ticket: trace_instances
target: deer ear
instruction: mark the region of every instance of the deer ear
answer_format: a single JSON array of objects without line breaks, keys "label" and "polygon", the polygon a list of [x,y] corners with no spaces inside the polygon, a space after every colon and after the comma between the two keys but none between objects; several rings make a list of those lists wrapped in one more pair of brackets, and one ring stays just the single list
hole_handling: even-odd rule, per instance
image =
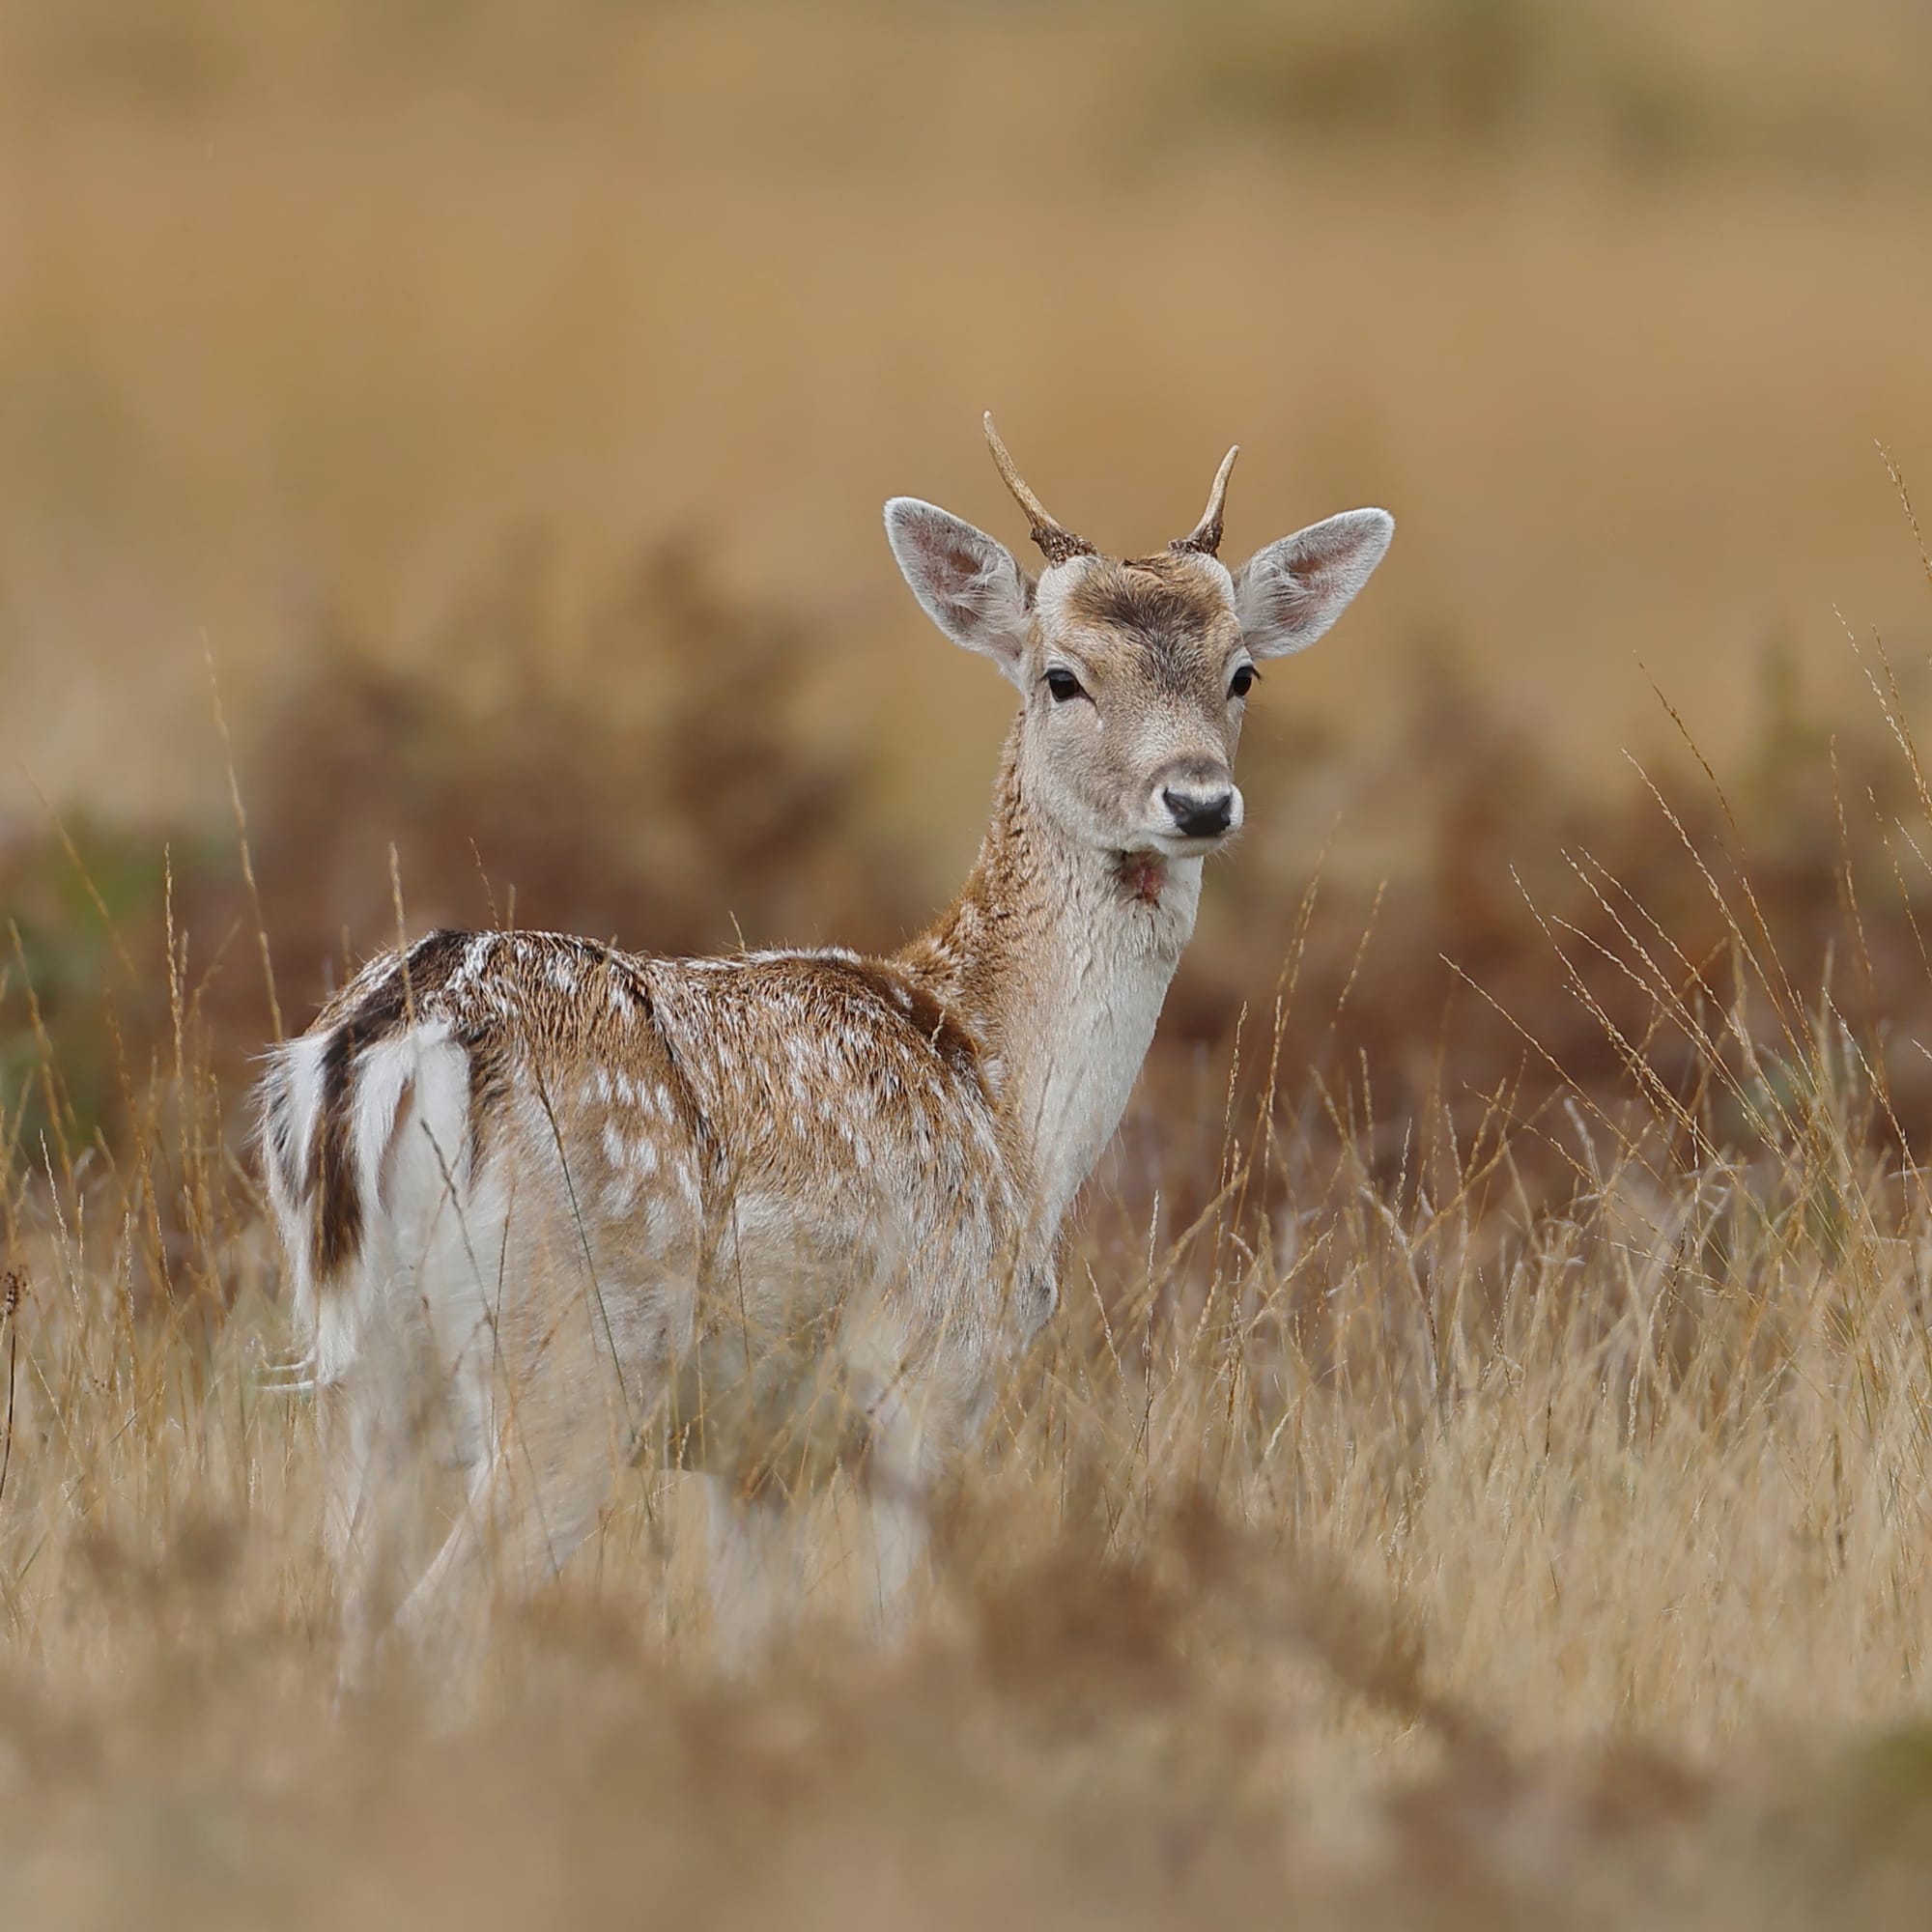
[{"label": "deer ear", "polygon": [[1009,677],[1020,683],[1035,585],[1003,544],[933,504],[910,497],[896,497],[886,503],[886,534],[902,574],[928,616],[954,642],[992,658]]},{"label": "deer ear", "polygon": [[1379,508],[1367,508],[1342,513],[1264,548],[1234,574],[1236,607],[1249,650],[1257,658],[1276,657],[1301,650],[1322,636],[1364,585],[1385,553],[1394,532],[1394,518]]}]

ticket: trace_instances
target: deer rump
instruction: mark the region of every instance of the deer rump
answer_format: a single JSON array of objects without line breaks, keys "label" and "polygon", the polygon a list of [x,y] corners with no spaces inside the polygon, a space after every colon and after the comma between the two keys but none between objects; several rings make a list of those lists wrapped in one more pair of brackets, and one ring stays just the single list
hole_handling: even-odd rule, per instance
[{"label": "deer rump", "polygon": [[302,1037],[276,1050],[262,1089],[265,1166],[294,1277],[296,1320],[318,1388],[355,1380],[370,1348],[400,1349],[458,1396],[463,1461],[488,1454],[533,1408],[603,1436],[612,1460],[643,1456],[787,1486],[864,1454],[872,1416],[918,1399],[947,1439],[971,1434],[998,1366],[1037,1330],[1053,1304],[1049,1271],[1031,1265],[994,1107],[974,1041],[917,988],[877,964],[836,953],[783,953],[713,961],[651,961],[556,935],[440,933],[371,962]]}]

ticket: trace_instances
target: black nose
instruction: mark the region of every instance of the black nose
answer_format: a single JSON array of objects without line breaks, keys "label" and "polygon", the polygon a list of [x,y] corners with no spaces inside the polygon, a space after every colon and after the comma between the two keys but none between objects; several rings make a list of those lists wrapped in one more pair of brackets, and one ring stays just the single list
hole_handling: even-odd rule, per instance
[{"label": "black nose", "polygon": [[1207,792],[1194,792],[1166,788],[1161,795],[1180,834],[1191,838],[1217,837],[1228,829],[1233,816],[1235,795],[1230,787]]}]

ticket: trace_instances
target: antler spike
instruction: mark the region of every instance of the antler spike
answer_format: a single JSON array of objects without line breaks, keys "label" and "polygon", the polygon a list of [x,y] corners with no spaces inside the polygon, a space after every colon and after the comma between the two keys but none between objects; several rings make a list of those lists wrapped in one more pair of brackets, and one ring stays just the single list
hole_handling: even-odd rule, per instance
[{"label": "antler spike", "polygon": [[1228,481],[1240,450],[1238,444],[1230,447],[1214,478],[1206,510],[1193,531],[1188,536],[1171,541],[1169,549],[1176,552],[1189,552],[1209,556],[1216,555],[1223,532],[1223,509]]},{"label": "antler spike", "polygon": [[1029,519],[1033,538],[1050,564],[1059,564],[1075,555],[1095,554],[1094,544],[1063,527],[1045,509],[1020,474],[994,425],[990,410],[983,416],[985,433],[995,464],[1005,483]]}]

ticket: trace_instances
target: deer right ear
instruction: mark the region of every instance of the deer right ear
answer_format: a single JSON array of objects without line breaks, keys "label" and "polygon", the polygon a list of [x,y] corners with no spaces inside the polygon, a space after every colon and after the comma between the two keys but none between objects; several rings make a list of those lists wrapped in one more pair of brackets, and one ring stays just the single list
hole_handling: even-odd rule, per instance
[{"label": "deer right ear", "polygon": [[1034,582],[1003,545],[978,528],[932,504],[908,497],[889,500],[884,513],[888,539],[903,576],[928,616],[954,642],[992,658],[1009,679],[1024,685],[1023,657],[1035,593]]}]

